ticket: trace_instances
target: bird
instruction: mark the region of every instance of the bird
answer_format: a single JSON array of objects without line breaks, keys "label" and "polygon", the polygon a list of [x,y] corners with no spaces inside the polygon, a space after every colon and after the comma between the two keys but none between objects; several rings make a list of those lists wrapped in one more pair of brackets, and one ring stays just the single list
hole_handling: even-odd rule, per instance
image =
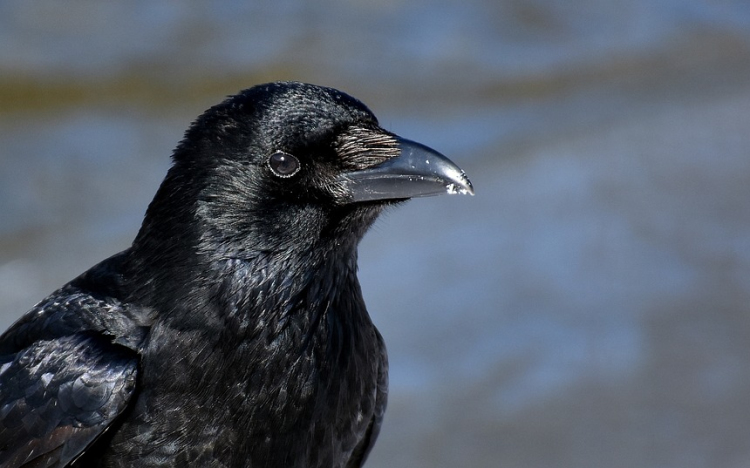
[{"label": "bird", "polygon": [[411,198],[449,193],[474,194],[474,188],[464,172],[441,153],[384,129],[364,103],[336,89],[298,82],[272,82],[245,89],[205,111],[190,125],[172,155],[172,163],[146,213],[131,247],[97,264],[41,301],[0,336],[0,467],[360,467],[364,463],[380,431],[388,395],[388,362],[384,341],[368,314],[357,277],[357,250],[359,242],[380,213]]}]

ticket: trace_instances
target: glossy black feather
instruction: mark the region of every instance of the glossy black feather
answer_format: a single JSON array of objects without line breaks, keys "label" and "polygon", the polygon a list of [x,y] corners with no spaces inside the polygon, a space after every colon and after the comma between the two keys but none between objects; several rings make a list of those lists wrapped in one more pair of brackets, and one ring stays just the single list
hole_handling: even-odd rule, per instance
[{"label": "glossy black feather", "polygon": [[0,466],[7,468],[40,466],[53,467],[66,466],[99,437],[126,407],[135,389],[137,360],[135,354],[93,334],[82,333],[49,340],[39,340],[17,353],[4,356],[0,362]]},{"label": "glossy black feather", "polygon": [[[366,169],[398,155],[398,144],[362,103],[336,90],[297,83],[272,83],[247,90],[206,111],[190,128],[173,154],[174,163],[149,208],[140,231],[131,248],[99,264],[40,303],[0,338],[0,466],[154,467],[159,466],[272,467],[361,467],[380,431],[387,395],[387,359],[383,341],[367,313],[357,278],[357,244],[385,205],[393,201],[348,203],[340,179],[341,173]],[[280,151],[297,159],[301,168],[289,178],[275,174],[268,157]]]}]

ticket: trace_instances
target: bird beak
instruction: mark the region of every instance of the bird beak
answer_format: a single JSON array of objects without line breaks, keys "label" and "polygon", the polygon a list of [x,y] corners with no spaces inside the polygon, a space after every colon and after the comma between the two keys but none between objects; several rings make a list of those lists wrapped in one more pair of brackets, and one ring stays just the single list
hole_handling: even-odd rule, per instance
[{"label": "bird beak", "polygon": [[400,150],[400,154],[372,168],[342,174],[339,179],[347,193],[349,202],[361,202],[392,199],[404,199],[445,194],[467,194],[474,195],[472,184],[462,170],[445,156],[422,144],[396,136]]}]

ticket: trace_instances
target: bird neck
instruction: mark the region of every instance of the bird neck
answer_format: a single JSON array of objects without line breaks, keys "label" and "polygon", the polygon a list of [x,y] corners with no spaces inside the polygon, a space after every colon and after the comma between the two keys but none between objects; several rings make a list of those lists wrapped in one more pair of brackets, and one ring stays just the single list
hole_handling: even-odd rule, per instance
[{"label": "bird neck", "polygon": [[130,295],[143,305],[155,309],[161,320],[171,323],[171,328],[203,330],[208,334],[222,337],[229,342],[262,336],[269,338],[287,333],[308,336],[327,327],[355,326],[371,323],[366,311],[357,276],[357,246],[355,242],[344,243],[331,238],[302,248],[275,252],[261,251],[247,251],[230,255],[202,255],[198,252],[182,257],[163,257],[157,251],[150,257],[159,262],[158,267],[138,264],[132,269]]},{"label": "bird neck", "polygon": [[326,249],[313,249],[308,252],[295,252],[290,255],[278,255],[262,253],[251,259],[234,258],[221,261],[216,265],[218,275],[209,294],[216,303],[215,311],[221,316],[225,330],[231,330],[239,337],[250,337],[262,335],[278,336],[288,332],[298,333],[307,337],[330,325],[329,321],[350,322],[369,321],[356,275],[357,267],[356,247],[349,251],[334,249],[323,255]]}]

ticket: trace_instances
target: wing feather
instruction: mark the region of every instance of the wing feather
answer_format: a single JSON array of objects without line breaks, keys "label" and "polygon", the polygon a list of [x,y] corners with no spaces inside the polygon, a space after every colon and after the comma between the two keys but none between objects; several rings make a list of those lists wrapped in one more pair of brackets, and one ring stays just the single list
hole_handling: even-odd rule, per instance
[{"label": "wing feather", "polygon": [[29,467],[63,467],[77,458],[107,429],[126,408],[136,388],[137,358],[133,351],[111,343],[105,336],[88,333],[80,333],[53,339],[37,341],[21,351],[0,357],[0,466],[4,468]]}]

